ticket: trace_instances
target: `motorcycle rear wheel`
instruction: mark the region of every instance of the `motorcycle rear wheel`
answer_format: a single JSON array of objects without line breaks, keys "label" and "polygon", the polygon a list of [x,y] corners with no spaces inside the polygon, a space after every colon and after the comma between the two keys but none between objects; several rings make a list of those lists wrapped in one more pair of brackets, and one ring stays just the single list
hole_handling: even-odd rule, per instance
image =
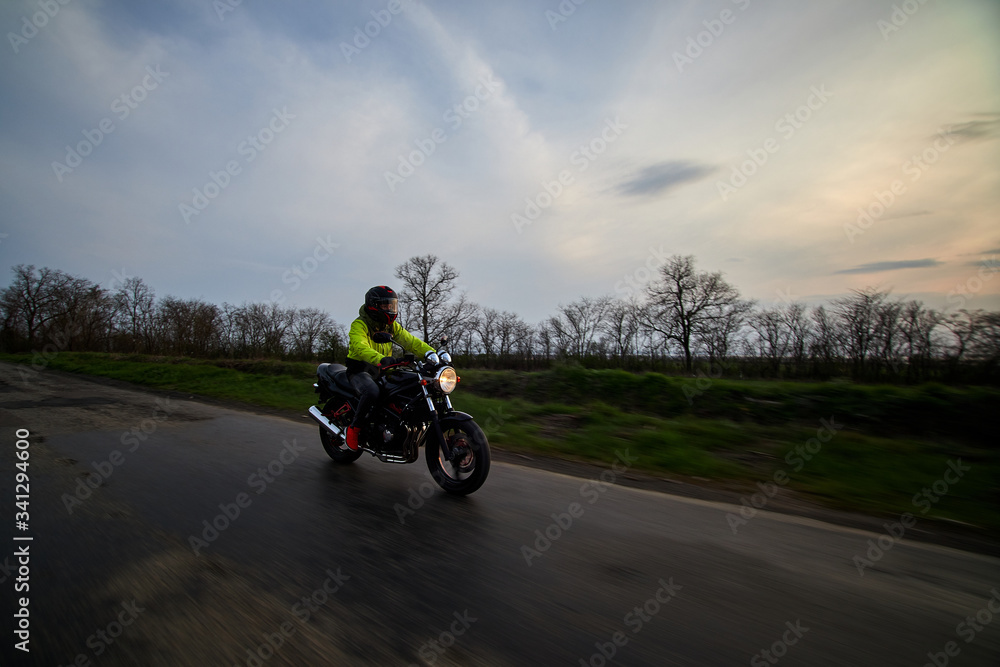
[{"label": "motorcycle rear wheel", "polygon": [[452,461],[446,460],[441,452],[440,443],[432,436],[425,446],[426,461],[430,472],[436,483],[447,492],[457,495],[467,495],[479,489],[485,481],[489,471],[491,457],[488,441],[484,432],[474,421],[469,420],[443,426],[443,436],[447,438],[453,449],[459,448],[459,455]]},{"label": "motorcycle rear wheel", "polygon": [[319,427],[321,441],[325,451],[334,461],[340,464],[348,464],[352,463],[360,457],[362,453],[360,449],[356,451],[349,449],[346,444],[344,438],[335,436],[322,426]]}]

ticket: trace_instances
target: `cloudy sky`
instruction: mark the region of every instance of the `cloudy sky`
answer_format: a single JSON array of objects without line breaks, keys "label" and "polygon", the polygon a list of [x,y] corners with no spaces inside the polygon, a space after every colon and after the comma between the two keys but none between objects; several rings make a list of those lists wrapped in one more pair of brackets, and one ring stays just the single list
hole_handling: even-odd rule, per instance
[{"label": "cloudy sky", "polygon": [[354,2],[7,0],[2,5],[0,147],[0,274],[21,262],[58,268],[110,287],[118,275],[143,277],[162,296],[199,297],[215,303],[270,300],[325,309],[341,322],[350,321],[368,286],[396,282],[393,268],[414,255],[434,254],[458,269],[470,299],[536,321],[582,295],[623,295],[669,254],[694,254],[701,269],[720,270],[747,296],[768,303],[788,297],[813,303],[871,285],[942,307],[959,285],[974,295],[967,307],[1000,308],[1000,283],[987,262],[1000,251],[1000,3],[987,0],[862,0],[798,3],[759,0],[653,1],[563,0]]}]

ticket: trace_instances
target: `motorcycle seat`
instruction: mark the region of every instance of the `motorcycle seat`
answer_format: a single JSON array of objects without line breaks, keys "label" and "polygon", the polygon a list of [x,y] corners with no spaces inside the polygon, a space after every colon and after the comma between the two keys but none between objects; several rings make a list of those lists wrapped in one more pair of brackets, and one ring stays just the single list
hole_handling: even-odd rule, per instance
[{"label": "motorcycle seat", "polygon": [[347,378],[346,367],[340,364],[322,363],[317,368],[317,375],[321,383],[325,384],[327,388],[331,390],[335,388],[347,393],[347,395],[352,396],[356,393],[353,387]]}]

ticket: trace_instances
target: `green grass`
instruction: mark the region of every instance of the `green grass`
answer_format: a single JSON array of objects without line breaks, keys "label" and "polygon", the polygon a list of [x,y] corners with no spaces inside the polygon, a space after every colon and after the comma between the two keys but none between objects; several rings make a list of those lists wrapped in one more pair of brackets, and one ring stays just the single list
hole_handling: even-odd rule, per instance
[{"label": "green grass", "polygon": [[836,416],[854,429],[889,437],[903,435],[936,436],[982,442],[995,440],[993,421],[988,416],[1000,406],[1000,389],[988,387],[952,387],[931,383],[915,386],[861,385],[844,382],[800,382],[672,377],[654,373],[637,374],[611,370],[590,370],[579,367],[567,366],[544,372],[462,371],[473,391],[485,395],[504,397],[514,396],[543,402],[556,399],[572,403],[587,402],[595,399],[630,412],[640,412],[661,416],[691,416],[768,424],[802,421],[813,423],[824,417]]},{"label": "green grass", "polygon": [[[890,515],[908,512],[969,523],[990,530],[1000,529],[1000,455],[993,432],[1000,391],[991,388],[942,386],[888,387],[833,383],[703,380],[611,371],[596,371],[570,367],[537,373],[461,370],[462,381],[452,399],[456,408],[473,414],[494,445],[514,451],[611,464],[617,450],[628,449],[637,469],[672,476],[712,480],[753,492],[755,483],[772,480],[778,470],[789,474],[788,486],[814,501],[841,509]],[[64,352],[51,359],[49,367],[280,409],[300,410],[313,403],[314,364],[265,361],[213,361]],[[950,460],[960,459],[972,468],[925,515],[913,504],[913,496],[943,477]],[[823,418],[843,426],[811,458],[795,470],[795,451],[816,437]],[[30,364],[29,356],[0,355],[0,360]]]},{"label": "green grass", "polygon": [[[219,362],[178,358],[63,352],[52,358],[47,365],[53,369],[111,378],[161,389],[181,391],[217,398],[234,400],[272,408],[299,410],[315,401],[312,384],[315,380],[315,364],[306,363],[240,362],[227,361]],[[27,355],[0,355],[0,361],[31,365],[31,357]]]},{"label": "green grass", "polygon": [[[790,479],[788,487],[821,504],[838,509],[888,515],[910,512],[917,516],[961,521],[992,530],[1000,529],[1000,505],[997,484],[1000,474],[1000,452],[994,447],[915,438],[886,438],[845,428],[836,432],[808,461],[794,451],[816,437],[819,424],[784,423],[772,424],[683,416],[667,418],[625,412],[604,404],[581,405],[531,404],[519,399],[491,399],[472,394],[454,395],[455,407],[472,413],[488,428],[491,443],[511,450],[608,463],[612,463],[616,449],[628,448],[630,454],[639,457],[635,468],[651,472],[716,480],[734,488],[775,479],[775,472],[784,471]],[[912,501],[914,495],[943,477],[951,459],[972,467],[925,515]]]}]

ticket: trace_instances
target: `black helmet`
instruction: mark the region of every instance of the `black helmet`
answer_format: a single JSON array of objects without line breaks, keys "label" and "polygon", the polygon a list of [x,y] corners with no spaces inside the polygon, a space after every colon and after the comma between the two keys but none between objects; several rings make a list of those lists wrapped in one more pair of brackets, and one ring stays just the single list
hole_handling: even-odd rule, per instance
[{"label": "black helmet", "polygon": [[396,293],[390,288],[384,285],[371,288],[365,295],[365,312],[377,323],[391,326],[395,321],[398,314],[398,302]]}]

